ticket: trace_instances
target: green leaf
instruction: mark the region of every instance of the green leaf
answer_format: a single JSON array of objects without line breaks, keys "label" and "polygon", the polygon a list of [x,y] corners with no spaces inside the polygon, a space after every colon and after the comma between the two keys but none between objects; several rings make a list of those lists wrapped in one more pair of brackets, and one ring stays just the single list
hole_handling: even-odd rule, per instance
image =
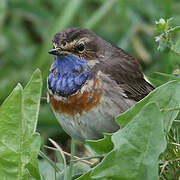
[{"label": "green leaf", "polygon": [[21,156],[22,128],[22,118],[23,116],[22,111],[23,103],[22,99],[23,93],[22,87],[19,83],[9,96],[5,101],[0,108],[0,155],[1,159],[0,168],[0,175],[2,179],[20,179],[25,172],[22,162]]},{"label": "green leaf", "polygon": [[81,162],[77,162],[74,166],[73,169],[74,167],[73,172],[73,177],[79,176],[79,175],[84,173],[88,171],[89,169],[90,171],[90,167],[86,164]]},{"label": "green leaf", "polygon": [[180,32],[180,26],[176,26],[172,28],[171,28],[166,32],[168,33],[172,33],[170,34],[177,33],[179,30]]},{"label": "green leaf", "polygon": [[93,150],[99,154],[105,154],[111,151],[112,150],[114,145],[113,144],[111,140],[111,138],[112,134],[108,133],[104,133],[104,138],[99,140],[88,140],[87,142],[91,147]]},{"label": "green leaf", "polygon": [[39,167],[41,174],[42,178],[43,176],[42,180],[55,180],[55,172],[54,168],[49,164],[51,163],[49,163],[45,160],[40,160],[39,163]]},{"label": "green leaf", "polygon": [[18,84],[17,86],[5,101],[2,105],[0,109],[0,127],[1,125],[0,134],[0,141],[1,145],[0,152],[1,161],[0,166],[0,177],[3,179],[9,179],[25,180],[33,177],[38,180],[40,177],[37,158],[40,147],[40,136],[35,131],[38,115],[39,108],[42,83],[41,74],[39,70],[36,70],[31,79],[23,92],[22,86]]},{"label": "green leaf", "polygon": [[[150,102],[154,102],[158,104],[160,108],[166,109],[170,108],[179,107],[180,105],[180,80],[175,80],[177,81],[172,81],[165,84],[157,88],[153,91],[147,96],[142,100],[140,102],[136,103],[136,105],[124,113],[118,116],[117,118],[117,122],[120,126],[122,128],[126,126],[132,119],[132,117],[136,116],[140,111],[142,107],[146,104]],[[164,111],[163,114],[165,118],[165,128],[168,132],[170,128],[173,121],[176,117],[179,111],[177,110],[175,111],[170,111],[172,112]]]},{"label": "green leaf", "polygon": [[153,73],[151,77],[148,77],[148,78],[153,85],[158,86],[162,85],[170,81],[174,80],[178,80],[180,78],[176,76],[175,75],[162,73],[158,72],[154,72],[156,73]]},{"label": "green leaf", "polygon": [[170,48],[176,53],[180,55],[180,39],[178,39],[175,44],[176,45],[174,45]]},{"label": "green leaf", "polygon": [[38,154],[40,150],[40,144],[41,141],[39,133],[34,133],[31,135],[30,135],[27,133],[25,133],[24,137],[23,146],[23,150],[24,150],[22,155],[23,161],[25,165],[26,170],[28,170],[29,174],[37,180],[40,180],[40,175],[38,165]]},{"label": "green leaf", "polygon": [[[74,164],[73,169],[72,178],[70,178],[72,177],[68,175],[68,179],[70,179],[74,180],[75,179],[84,173],[86,173],[89,169],[90,171],[90,167],[87,165],[81,162],[78,162]],[[57,173],[57,179],[63,180],[66,179],[65,174],[69,174],[68,173],[70,167],[68,165],[67,167],[63,169],[63,173],[61,172],[62,173]]]},{"label": "green leaf", "polygon": [[109,154],[101,165],[92,173],[92,177],[97,179],[104,177],[113,177],[113,179],[123,180],[130,179],[144,180],[144,179],[148,180],[152,180],[158,179],[158,158],[161,152],[165,151],[166,143],[165,136],[164,134],[163,117],[158,107],[155,103],[150,103],[145,105],[138,115],[134,117],[132,121],[123,129],[114,134],[112,138],[115,146],[114,150]]},{"label": "green leaf", "polygon": [[167,23],[162,17],[160,20],[155,22],[156,24],[156,30],[159,32],[165,31],[167,28]]},{"label": "green leaf", "polygon": [[152,180],[158,179],[158,158],[160,154],[165,150],[166,145],[166,141],[164,131],[163,115],[160,111],[158,106],[154,103],[149,103],[143,107],[139,113],[135,116],[132,115],[132,121],[125,127],[112,135],[112,140],[114,144],[114,148],[97,167],[93,169],[83,176],[77,180],[88,179],[100,179],[127,180],[131,179],[136,180],[142,180],[147,179]]},{"label": "green leaf", "polygon": [[24,120],[24,124],[25,130],[23,140],[24,138],[23,144],[24,150],[23,159],[27,169],[28,169],[31,176],[37,178],[35,179],[40,179],[39,171],[38,166],[38,159],[37,161],[39,151],[40,149],[40,135],[37,133],[35,133],[38,118],[40,103],[41,92],[42,86],[42,79],[40,70],[36,70],[33,74],[30,80],[26,86],[24,90]]},{"label": "green leaf", "polygon": [[78,178],[77,180],[91,180],[92,178],[91,179],[91,174],[92,170],[89,171]]},{"label": "green leaf", "polygon": [[28,130],[29,128],[29,133],[33,133],[35,132],[38,118],[40,104],[40,100],[42,87],[42,79],[41,75],[40,70],[36,70],[33,74],[30,80],[24,89],[24,120],[26,123]]},{"label": "green leaf", "polygon": [[157,49],[162,52],[169,52],[170,50],[171,45],[169,41],[168,40],[163,38],[164,39],[160,39],[159,44]]}]

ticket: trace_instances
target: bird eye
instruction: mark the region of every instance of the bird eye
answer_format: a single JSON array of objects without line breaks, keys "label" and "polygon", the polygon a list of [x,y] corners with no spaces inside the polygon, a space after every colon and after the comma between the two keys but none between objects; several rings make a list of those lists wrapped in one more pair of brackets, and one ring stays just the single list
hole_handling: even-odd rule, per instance
[{"label": "bird eye", "polygon": [[62,41],[61,45],[62,44],[64,46],[66,46],[67,42],[66,41]]},{"label": "bird eye", "polygon": [[85,49],[85,47],[83,43],[82,43],[77,46],[77,50],[81,52]]}]

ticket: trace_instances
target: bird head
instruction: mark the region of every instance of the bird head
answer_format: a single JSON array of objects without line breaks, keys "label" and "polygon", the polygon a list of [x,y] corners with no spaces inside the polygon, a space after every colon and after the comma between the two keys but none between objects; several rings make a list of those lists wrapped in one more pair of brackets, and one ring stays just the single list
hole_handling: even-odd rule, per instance
[{"label": "bird head", "polygon": [[74,27],[76,28],[71,28],[58,32],[54,37],[52,41],[53,45],[53,49],[50,50],[49,53],[57,56],[71,54],[79,57],[80,58],[88,60],[96,60],[99,58],[105,57],[104,56],[104,51],[105,53],[104,44],[104,40],[102,39],[93,32],[89,30],[79,27]]}]

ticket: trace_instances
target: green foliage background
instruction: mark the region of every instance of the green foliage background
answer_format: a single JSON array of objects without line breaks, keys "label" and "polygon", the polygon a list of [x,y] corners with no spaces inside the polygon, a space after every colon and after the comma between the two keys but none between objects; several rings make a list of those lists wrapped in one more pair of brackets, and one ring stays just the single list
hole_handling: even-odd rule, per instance
[{"label": "green foliage background", "polygon": [[[161,52],[157,51],[157,44],[154,39],[155,33],[155,21],[162,17],[166,19],[174,17],[173,23],[180,26],[180,4],[179,0],[121,0],[45,0],[31,0],[27,1],[21,0],[1,0],[0,3],[0,93],[0,105],[19,81],[25,85],[34,70],[38,68],[42,71],[43,85],[43,96],[46,96],[46,78],[53,59],[47,52],[52,47],[51,42],[52,37],[56,32],[69,27],[78,26],[89,28],[105,39],[127,51],[141,62],[144,71],[153,81],[157,76],[153,72],[162,72],[172,74],[174,70],[180,67],[180,60],[176,55],[166,52]],[[62,144],[68,138],[57,122],[51,111],[50,106],[44,101],[42,101],[37,129],[43,137],[42,141],[47,141],[47,137],[52,137],[61,140]],[[180,33],[173,38],[180,39]]]},{"label": "green foliage background", "polygon": [[[46,96],[46,78],[53,59],[47,52],[52,47],[51,40],[54,34],[59,31],[66,28],[76,26],[81,26],[92,30],[108,41],[122,48],[135,57],[142,65],[145,73],[155,85],[159,86],[169,80],[176,80],[176,77],[171,75],[174,71],[180,67],[180,62],[179,57],[172,53],[157,51],[158,44],[155,41],[156,32],[155,31],[155,21],[161,18],[167,19],[173,17],[173,21],[174,25],[180,25],[180,0],[80,0],[30,0],[26,1],[22,0],[1,0],[0,3],[0,97],[0,106],[19,81],[25,87],[33,71],[38,68],[42,71],[43,87],[42,96]],[[37,130],[41,135],[42,144],[46,144],[48,136],[59,141],[62,144],[67,143],[69,138],[63,131],[53,115],[49,105],[46,101],[42,100]],[[109,134],[107,134],[105,139],[97,143],[89,142],[89,145],[95,149],[100,154],[104,154],[111,151],[111,152],[100,166],[96,170],[92,170],[81,178],[92,177],[97,177],[101,178],[106,174],[111,176],[110,172],[105,170],[104,165],[110,157],[124,153],[119,150],[124,146],[114,139],[121,137],[126,139],[132,139],[132,134],[127,134],[123,137],[119,135],[126,131],[126,126],[123,130],[112,136],[112,142]],[[27,127],[34,127],[29,133],[23,135],[30,139],[26,145],[26,149],[36,147],[33,154],[29,153],[24,161],[21,162],[22,168],[27,164],[27,168],[36,170],[37,167],[32,167],[33,162],[37,163],[36,159],[39,145],[37,147],[33,137],[35,136],[33,131],[36,125]],[[176,148],[176,153],[174,153],[174,146],[169,142],[168,147],[162,156],[162,165],[164,161],[178,158],[180,149]],[[172,91],[166,90],[156,95],[161,98],[159,102],[164,103],[162,93],[167,98],[170,92],[169,96],[175,94],[174,99],[171,97],[172,102],[169,106],[174,106],[175,99],[179,98],[178,92],[174,94],[175,85],[174,87],[170,84],[166,87]],[[179,122],[174,124],[167,139],[172,142],[180,143],[179,136]],[[30,107],[32,111],[28,111],[28,98],[25,102],[25,110],[28,115],[26,118],[27,122],[31,121],[30,118],[32,116],[31,112],[34,113],[33,117],[37,123],[36,107]],[[151,106],[151,112],[158,114],[157,104],[150,103],[145,106],[140,114],[148,113]],[[24,90],[18,85],[13,92],[26,97],[32,98],[28,91],[28,87]],[[136,118],[132,115],[133,109],[131,113],[120,116],[118,122],[122,126],[123,122],[120,122],[121,118],[128,116],[129,120],[133,120],[129,124],[130,128]],[[174,169],[174,179],[176,178],[179,166],[178,162],[173,164],[169,164],[170,169]],[[50,165],[43,162],[40,166],[40,170],[45,173],[44,176],[50,175],[49,171],[52,173],[53,170],[44,172],[44,168]],[[135,107],[137,108],[144,105],[152,97],[150,96]],[[162,131],[162,124],[157,125],[152,123],[152,127],[146,124],[151,132],[151,128],[159,127]],[[157,139],[160,144],[165,143],[161,133],[157,129],[157,133],[161,137],[161,141]],[[154,154],[157,156],[164,150],[164,145]],[[180,34],[176,33],[172,38],[176,40],[180,39]],[[139,123],[137,120],[137,132],[138,130],[138,123],[142,124],[143,119],[139,118]],[[31,90],[39,90],[33,85]],[[172,120],[167,125],[168,128],[172,125]],[[157,138],[152,136],[147,142]],[[114,165],[119,162],[114,161],[109,166]],[[169,114],[172,119],[177,115]],[[90,167],[83,167],[83,172],[89,168]],[[167,177],[172,178],[168,170]],[[163,75],[160,73],[166,73],[170,75]],[[144,147],[141,143],[139,148]],[[151,116],[152,122],[155,118]],[[15,127],[11,126],[13,132]],[[155,75],[154,72],[161,72]],[[149,147],[148,151],[153,151]],[[4,119],[3,113],[1,119]],[[19,121],[23,119],[17,118]],[[143,132],[148,134],[148,131]],[[127,164],[125,161],[125,168]],[[128,171],[130,172],[134,167]],[[115,144],[114,150],[113,143]]]}]

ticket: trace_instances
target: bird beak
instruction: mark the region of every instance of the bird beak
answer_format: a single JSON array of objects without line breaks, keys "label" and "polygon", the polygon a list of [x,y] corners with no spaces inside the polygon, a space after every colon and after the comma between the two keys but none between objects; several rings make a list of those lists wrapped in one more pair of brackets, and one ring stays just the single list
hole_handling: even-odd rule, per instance
[{"label": "bird beak", "polygon": [[54,48],[56,49],[52,49],[47,52],[50,54],[55,55],[59,55],[61,51],[61,49],[59,48]]}]

